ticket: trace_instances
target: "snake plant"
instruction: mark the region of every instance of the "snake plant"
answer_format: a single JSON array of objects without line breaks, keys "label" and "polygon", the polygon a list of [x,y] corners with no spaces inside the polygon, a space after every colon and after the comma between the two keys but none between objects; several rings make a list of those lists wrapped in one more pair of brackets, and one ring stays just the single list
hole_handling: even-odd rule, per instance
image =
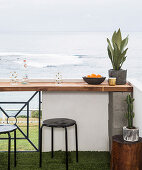
[{"label": "snake plant", "polygon": [[130,94],[128,94],[126,99],[128,107],[127,110],[126,117],[128,121],[128,128],[131,129],[133,128],[133,117],[134,119],[133,105],[134,99],[132,98]]},{"label": "snake plant", "polygon": [[110,41],[107,37],[108,46],[107,48],[109,57],[110,59],[114,70],[120,70],[123,64],[126,59],[126,53],[128,49],[128,48],[125,49],[126,45],[127,47],[128,42],[128,35],[126,38],[122,39],[120,28],[116,33],[116,30],[113,34],[111,42]]}]

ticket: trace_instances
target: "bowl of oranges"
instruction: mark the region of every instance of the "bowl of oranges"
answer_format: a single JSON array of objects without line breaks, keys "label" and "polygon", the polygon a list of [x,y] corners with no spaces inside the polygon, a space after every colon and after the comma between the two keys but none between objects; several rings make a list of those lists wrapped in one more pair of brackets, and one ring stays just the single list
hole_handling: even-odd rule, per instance
[{"label": "bowl of oranges", "polygon": [[89,84],[96,85],[100,84],[104,81],[106,77],[103,77],[99,74],[92,74],[90,75],[84,76],[83,79],[85,82]]}]

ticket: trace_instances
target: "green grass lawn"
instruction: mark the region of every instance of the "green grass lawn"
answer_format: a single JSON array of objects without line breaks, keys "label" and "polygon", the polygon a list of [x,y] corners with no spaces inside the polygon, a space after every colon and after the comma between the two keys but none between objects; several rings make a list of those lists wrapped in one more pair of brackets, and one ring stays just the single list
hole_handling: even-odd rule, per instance
[{"label": "green grass lawn", "polygon": [[[37,152],[18,152],[17,155],[17,166],[18,167],[14,168],[13,163],[13,152],[11,155],[11,169],[20,170],[37,170],[41,169],[46,170],[65,170],[65,153],[60,151],[56,152],[55,151],[55,155],[54,159],[51,159],[51,154],[49,153],[43,153],[43,164],[42,168],[39,168],[39,153]],[[75,158],[75,152],[69,152],[69,170],[109,170],[110,168],[110,156],[108,152],[79,152],[79,163],[76,163]],[[31,146],[31,145],[26,139],[24,140],[18,140],[17,138],[17,150],[20,151],[24,151],[28,150],[31,151],[35,149]],[[38,126],[33,124],[30,128],[29,135],[31,141],[37,146],[38,146]],[[7,168],[7,152],[0,152],[0,170],[6,170]],[[0,151],[7,151],[8,144],[8,140],[0,140]],[[20,127],[25,133],[26,135],[26,127],[25,125],[21,125]],[[17,137],[23,137],[23,135],[17,129]],[[7,137],[7,135],[0,135],[0,137]],[[12,145],[11,149],[13,150],[13,139],[12,141]],[[12,138],[13,137],[13,133],[11,133]]]},{"label": "green grass lawn", "polygon": [[[31,144],[25,139],[23,140],[17,139],[17,150],[20,151],[35,150]],[[30,140],[34,143],[37,148],[38,146],[38,127],[37,125],[33,125],[32,127],[31,125],[29,132],[29,136]],[[6,140],[0,140],[0,151],[7,151],[8,145],[8,141]],[[27,129],[26,126],[27,125],[21,125],[20,127],[22,131],[26,134]],[[17,137],[24,137],[18,129],[17,130]],[[14,141],[12,140],[11,147],[12,151],[14,146]],[[8,137],[8,135],[6,134],[2,135],[0,135],[0,138],[4,137]],[[14,133],[11,133],[11,137],[15,136],[14,135]]]},{"label": "green grass lawn", "polygon": [[[53,159],[51,159],[51,153],[43,153],[43,164],[42,168],[39,168],[39,153],[37,152],[21,152],[17,153],[17,166],[18,167],[14,168],[13,161],[13,152],[11,155],[11,169],[14,170],[41,170],[39,169],[46,170],[65,170],[65,152],[57,151],[59,152],[55,152],[55,155]],[[75,152],[69,152],[69,170],[110,170],[110,156],[109,152],[79,152],[79,163],[76,163],[75,156]],[[5,152],[1,152],[0,155],[0,170],[6,170],[7,168],[7,153]]]}]

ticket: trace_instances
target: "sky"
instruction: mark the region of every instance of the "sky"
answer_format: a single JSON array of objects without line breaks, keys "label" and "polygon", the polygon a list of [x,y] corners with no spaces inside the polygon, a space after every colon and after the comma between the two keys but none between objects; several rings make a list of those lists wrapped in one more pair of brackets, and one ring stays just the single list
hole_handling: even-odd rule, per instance
[{"label": "sky", "polygon": [[131,31],[133,32],[138,31],[142,31],[142,24],[141,20],[142,16],[142,0],[0,0],[0,32],[26,31],[85,31],[89,32],[94,31],[112,31],[120,27],[124,31]]}]

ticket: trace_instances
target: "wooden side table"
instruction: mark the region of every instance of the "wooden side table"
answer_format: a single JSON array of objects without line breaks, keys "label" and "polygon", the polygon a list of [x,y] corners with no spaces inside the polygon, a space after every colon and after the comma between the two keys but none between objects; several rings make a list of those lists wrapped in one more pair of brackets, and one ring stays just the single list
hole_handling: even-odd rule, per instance
[{"label": "wooden side table", "polygon": [[112,144],[111,161],[111,170],[142,170],[142,137],[141,139],[140,137],[138,142],[128,142],[124,141],[122,135],[117,135],[112,137]]}]

